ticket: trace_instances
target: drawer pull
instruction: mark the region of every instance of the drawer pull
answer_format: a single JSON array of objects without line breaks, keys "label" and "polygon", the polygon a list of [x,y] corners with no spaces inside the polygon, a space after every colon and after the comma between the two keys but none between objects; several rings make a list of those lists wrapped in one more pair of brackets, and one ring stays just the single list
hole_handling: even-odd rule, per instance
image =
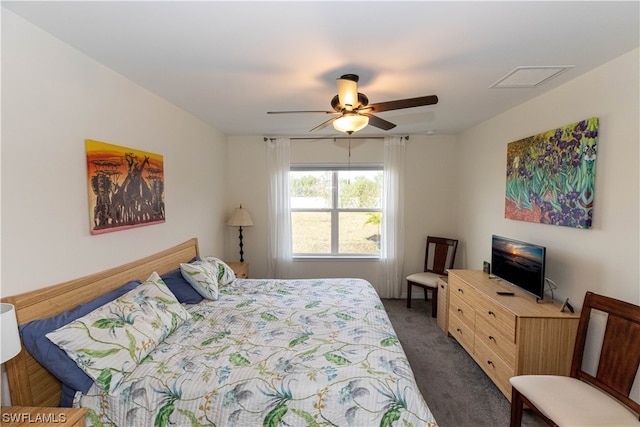
[{"label": "drawer pull", "polygon": [[464,293],[463,289],[459,288],[457,290],[459,291],[457,292]]},{"label": "drawer pull", "polygon": [[493,311],[489,310],[488,313],[488,315],[494,316],[495,318],[495,313]]},{"label": "drawer pull", "polygon": [[496,341],[494,337],[492,336],[487,337],[490,339],[488,340],[491,340],[495,342]]},{"label": "drawer pull", "polygon": [[463,313],[463,310],[460,308],[459,308],[456,310],[460,313]]},{"label": "drawer pull", "polygon": [[488,359],[487,364],[493,366],[494,365],[492,361],[490,359],[489,361]]},{"label": "drawer pull", "polygon": [[462,330],[459,328],[457,328],[456,331],[461,334],[462,334]]},{"label": "drawer pull", "polygon": [[444,285],[440,285],[441,289],[445,289],[445,286]]}]

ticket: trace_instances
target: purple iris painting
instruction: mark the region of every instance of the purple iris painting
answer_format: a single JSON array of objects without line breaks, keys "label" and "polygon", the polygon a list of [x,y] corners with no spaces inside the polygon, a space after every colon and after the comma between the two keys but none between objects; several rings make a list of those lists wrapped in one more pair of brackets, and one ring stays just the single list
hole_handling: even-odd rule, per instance
[{"label": "purple iris painting", "polygon": [[505,218],[526,221],[579,228],[590,228],[592,224],[592,211],[594,199],[595,168],[597,156],[599,118],[593,117],[566,126],[512,142],[507,145],[507,160],[505,210]]}]

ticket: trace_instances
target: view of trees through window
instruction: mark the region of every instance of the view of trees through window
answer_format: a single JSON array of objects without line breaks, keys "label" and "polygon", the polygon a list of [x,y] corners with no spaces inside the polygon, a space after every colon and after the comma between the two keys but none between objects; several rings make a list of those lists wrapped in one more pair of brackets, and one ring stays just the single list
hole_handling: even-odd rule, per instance
[{"label": "view of trees through window", "polygon": [[329,168],[331,169],[295,169],[289,172],[293,246],[293,253],[297,255],[321,255],[325,256],[360,255],[379,255],[380,250],[381,201],[383,180],[382,168],[350,169]]}]

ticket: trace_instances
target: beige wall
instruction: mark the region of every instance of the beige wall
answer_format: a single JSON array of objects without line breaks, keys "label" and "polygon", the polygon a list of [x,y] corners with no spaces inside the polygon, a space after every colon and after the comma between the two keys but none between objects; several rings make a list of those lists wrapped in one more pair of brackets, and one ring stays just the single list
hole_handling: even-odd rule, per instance
[{"label": "beige wall", "polygon": [[[490,260],[490,238],[493,233],[544,245],[548,249],[547,276],[557,284],[556,299],[569,298],[580,308],[585,290],[591,290],[636,303],[640,302],[640,233],[639,116],[638,49],[627,54],[575,80],[455,136],[436,136],[412,135],[407,143],[405,219],[406,228],[404,274],[419,271],[423,262],[424,238],[428,234],[458,237],[460,243],[456,268],[481,269],[483,260]],[[509,142],[593,116],[600,117],[599,149],[597,162],[593,228],[586,230],[509,220],[504,218],[506,146]],[[256,226],[245,230],[245,259],[250,262],[252,277],[264,277],[266,273],[266,145],[261,136],[229,137],[229,210],[241,203],[251,211]],[[376,285],[378,278],[377,263],[369,261],[299,261],[293,265],[296,277],[314,277],[331,275],[364,277]],[[346,149],[326,141],[292,141],[292,162],[347,162]],[[372,140],[352,148],[352,162],[382,160],[381,141]],[[225,255],[229,260],[238,258],[237,228],[226,231]]]},{"label": "beige wall", "polygon": [[[226,218],[240,202],[251,212],[256,226],[245,229],[245,257],[251,264],[251,277],[266,277],[266,146],[262,136],[227,137],[4,9],[2,13],[2,60],[1,243],[1,294],[7,296],[39,288],[122,264],[193,237],[199,237],[202,254],[224,255],[227,260],[238,259],[237,229],[224,226]],[[637,49],[581,77],[456,136],[412,135],[407,143],[405,222],[406,229],[404,274],[421,269],[426,234],[458,237],[461,241],[456,267],[478,269],[490,255],[490,235],[499,234],[545,245],[548,249],[548,275],[559,285],[555,298],[569,297],[579,307],[586,289],[640,304],[640,205],[639,53]],[[511,141],[593,116],[600,116],[600,141],[597,165],[593,229],[583,230],[506,220],[504,214],[506,144]],[[165,162],[167,223],[95,236],[90,236],[84,142],[88,138],[162,154]],[[297,277],[340,276],[365,277],[376,285],[378,272],[371,261],[296,262],[294,272]],[[294,142],[293,161],[343,162],[347,159],[345,147],[326,142]],[[381,140],[353,146],[352,162],[381,161]]]},{"label": "beige wall", "polygon": [[[223,135],[183,111],[136,85],[3,8],[2,13],[2,93],[1,222],[1,293],[5,296],[43,287],[103,270],[150,254],[193,237],[198,237],[204,253],[222,253],[223,244],[226,186],[226,139]],[[164,155],[166,223],[94,236],[90,236],[85,139],[93,139]]]},{"label": "beige wall", "polygon": [[[266,276],[266,146],[262,136],[227,137],[3,9],[2,20],[2,294],[8,295],[71,279],[134,259],[194,236],[199,237],[203,253],[238,259],[237,229],[224,226],[225,219],[240,202],[252,213],[255,226],[245,229],[245,258],[250,262],[252,277]],[[545,245],[548,249],[548,276],[560,285],[556,297],[569,296],[578,306],[587,288],[634,302],[640,301],[639,272],[639,210],[638,49],[569,83],[456,136],[438,135],[412,135],[407,143],[405,274],[421,269],[424,237],[428,234],[450,235],[461,239],[457,267],[480,268],[482,261],[489,258],[490,234],[500,234]],[[593,230],[582,230],[504,220],[504,172],[507,142],[591,116],[600,116],[600,149],[598,158]],[[89,235],[84,139],[90,138],[162,154],[165,159],[167,223],[97,236]],[[360,276],[377,283],[377,269],[369,262],[297,262],[294,271],[299,278],[335,275]],[[330,141],[294,141],[293,161],[345,162],[348,158],[345,148]],[[366,162],[381,158],[381,140],[352,145],[352,162]]]},{"label": "beige wall", "polygon": [[[427,234],[451,236],[456,237],[455,210],[455,138],[451,136],[436,136],[414,135],[406,143],[406,197],[404,211],[407,231],[404,244],[406,256],[403,271],[407,274],[420,270],[424,261],[424,242]],[[229,155],[229,214],[234,207],[241,204],[251,212],[255,226],[243,229],[245,260],[251,264],[251,277],[266,277],[267,269],[266,257],[267,227],[267,199],[266,144],[261,136],[229,137],[228,147]],[[383,162],[383,139],[372,140],[352,140],[350,161],[347,140],[292,140],[291,145],[291,163],[362,163]],[[376,286],[379,281],[378,261],[368,260],[299,260],[294,263],[293,276],[302,278],[323,277],[363,277]],[[225,244],[225,258],[237,260],[239,256],[237,228],[228,228]]]},{"label": "beige wall", "polygon": [[[547,276],[557,283],[556,299],[570,297],[576,306],[581,306],[585,291],[589,290],[636,303],[640,303],[639,222],[639,140],[639,50],[636,49],[558,88],[487,121],[459,135],[457,143],[458,207],[457,231],[466,240],[465,257],[469,268],[480,269],[483,260],[489,260],[491,234],[498,234],[547,246]],[[506,143],[594,116],[600,117],[598,154],[596,167],[593,227],[587,230],[509,220],[504,218]]]}]

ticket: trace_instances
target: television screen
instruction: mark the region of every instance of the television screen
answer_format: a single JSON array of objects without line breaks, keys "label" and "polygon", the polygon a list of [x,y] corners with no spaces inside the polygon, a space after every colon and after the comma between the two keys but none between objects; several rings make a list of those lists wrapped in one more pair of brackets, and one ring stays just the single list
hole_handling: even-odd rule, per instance
[{"label": "television screen", "polygon": [[510,283],[532,294],[541,299],[544,297],[545,266],[546,248],[542,246],[493,235],[492,240],[491,265],[491,271],[493,275]]}]

